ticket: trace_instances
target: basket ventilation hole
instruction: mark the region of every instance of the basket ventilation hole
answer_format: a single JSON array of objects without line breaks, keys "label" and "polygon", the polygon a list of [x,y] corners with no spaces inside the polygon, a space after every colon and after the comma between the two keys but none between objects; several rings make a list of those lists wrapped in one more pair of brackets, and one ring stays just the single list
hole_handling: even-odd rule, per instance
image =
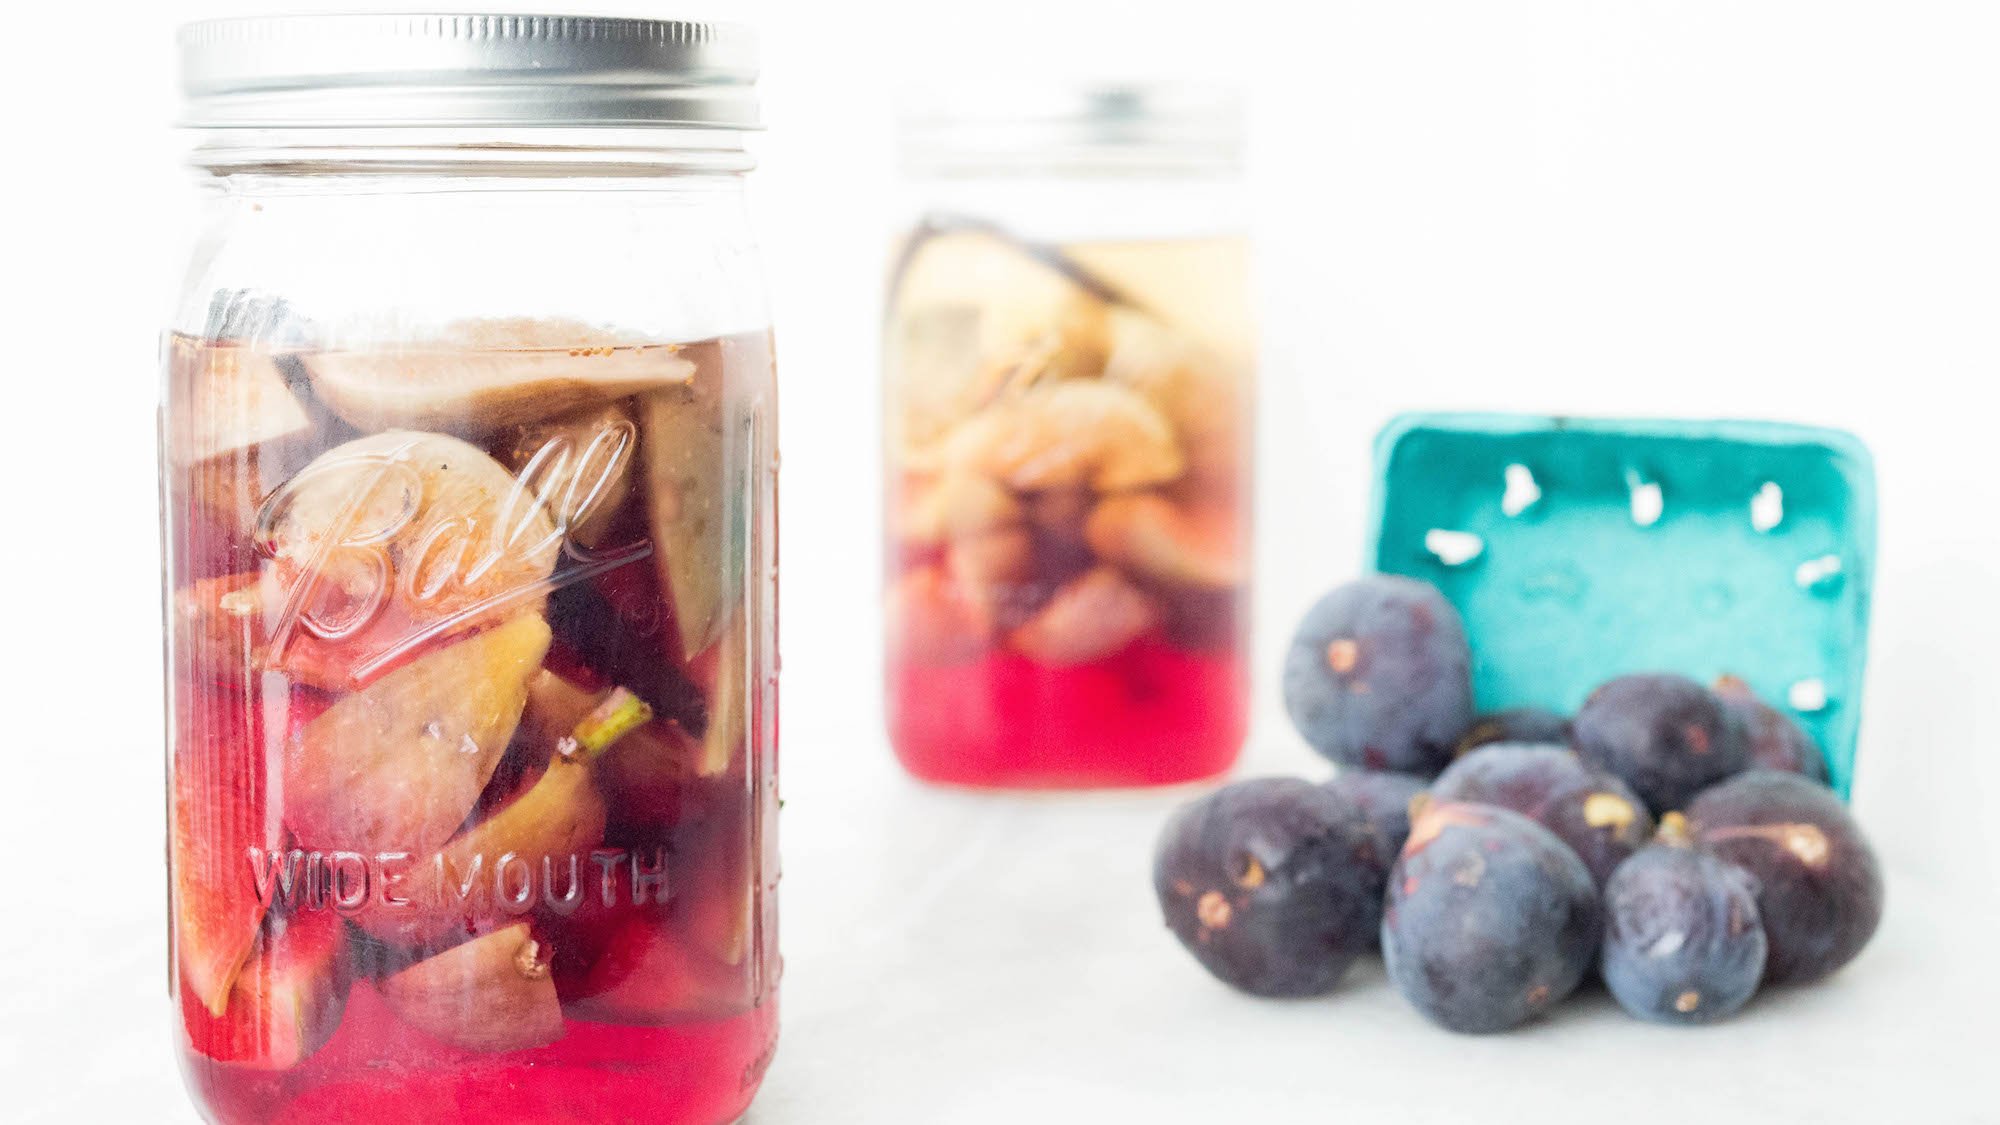
[{"label": "basket ventilation hole", "polygon": [[1816,677],[1812,677],[1793,682],[1788,691],[1788,702],[1794,710],[1805,713],[1812,713],[1824,710],[1828,704],[1828,698],[1826,686],[1822,680]]},{"label": "basket ventilation hole", "polygon": [[1782,488],[1774,482],[1766,481],[1751,500],[1750,509],[1752,526],[1758,533],[1767,533],[1780,526],[1784,517],[1784,501]]},{"label": "basket ventilation hole", "polygon": [[1645,480],[1636,473],[1628,471],[1626,475],[1630,496],[1631,517],[1638,527],[1647,528],[1655,526],[1662,517],[1664,508],[1663,491],[1658,483]]},{"label": "basket ventilation hole", "polygon": [[1843,564],[1839,555],[1830,554],[1803,561],[1795,570],[1795,583],[1802,589],[1813,591],[1827,590],[1837,586],[1843,571]]},{"label": "basket ventilation hole", "polygon": [[1527,466],[1516,463],[1507,465],[1504,470],[1505,488],[1501,504],[1503,513],[1509,517],[1517,517],[1538,502],[1543,495],[1532,471]]},{"label": "basket ventilation hole", "polygon": [[1485,546],[1483,538],[1473,533],[1441,529],[1432,529],[1426,533],[1424,542],[1426,550],[1447,567],[1463,566],[1481,555]]}]

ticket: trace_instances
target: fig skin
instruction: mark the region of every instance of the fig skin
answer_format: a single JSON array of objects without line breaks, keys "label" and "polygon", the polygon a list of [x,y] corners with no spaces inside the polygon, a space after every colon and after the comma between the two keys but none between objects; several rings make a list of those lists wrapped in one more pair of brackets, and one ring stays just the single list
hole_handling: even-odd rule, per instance
[{"label": "fig skin", "polygon": [[1770,770],[1746,772],[1700,794],[1685,811],[1694,839],[1720,857],[1745,869],[1757,883],[1757,904],[1770,947],[1763,980],[1768,984],[1801,984],[1825,978],[1855,958],[1873,937],[1882,917],[1885,890],[1879,862],[1855,819],[1831,791],[1797,774]]},{"label": "fig skin", "polygon": [[1059,666],[1085,664],[1116,653],[1161,624],[1161,612],[1157,603],[1112,568],[1099,566],[1063,585],[1034,615],[1008,635],[1009,645],[1016,651],[1040,663]]},{"label": "fig skin", "polygon": [[1027,492],[1083,486],[1099,492],[1144,488],[1178,479],[1186,469],[1186,459],[1171,424],[1138,393],[1119,385],[1096,380],[1069,380],[1035,387],[985,408],[952,430],[935,452],[940,471],[967,471],[986,476],[1013,490]]},{"label": "fig skin", "polygon": [[189,1047],[205,1057],[249,1069],[283,1071],[299,1064],[326,1044],[341,1023],[351,982],[344,926],[338,916],[328,911],[306,911],[267,919],[243,968],[233,979],[224,1009],[211,1013],[188,989],[185,975],[182,979],[182,1014]]},{"label": "fig skin", "polygon": [[1239,557],[1243,530],[1234,512],[1226,510],[1185,508],[1155,492],[1136,492],[1105,497],[1092,512],[1084,528],[1085,539],[1098,557],[1140,577],[1169,585],[1208,590],[1230,589],[1244,580]]},{"label": "fig skin", "polygon": [[1713,692],[1687,677],[1662,672],[1619,676],[1596,689],[1577,712],[1572,724],[1572,745],[1583,759],[1621,778],[1658,814],[1680,809],[1701,790],[1750,766],[1748,746],[1742,726]]},{"label": "fig skin", "polygon": [[1455,742],[1472,718],[1469,645],[1458,611],[1432,586],[1412,579],[1372,574],[1334,589],[1309,610],[1296,631],[1284,666],[1283,683],[1286,707],[1296,727],[1314,749],[1343,766],[1401,771],[1433,776],[1450,761]]},{"label": "fig skin", "polygon": [[1493,743],[1458,759],[1435,780],[1430,793],[1436,800],[1488,804],[1510,809],[1537,822],[1567,844],[1588,867],[1600,888],[1620,864],[1649,842],[1655,822],[1642,801],[1619,778],[1585,763],[1564,744]]},{"label": "fig skin", "polygon": [[[244,858],[250,848],[281,850],[286,839],[269,814],[273,784],[265,754],[266,701],[184,681],[173,684],[170,879],[175,952],[184,984],[215,1017],[223,1014],[233,980],[251,953],[266,912]],[[184,648],[176,654],[184,664],[198,658]]]},{"label": "fig skin", "polygon": [[925,565],[904,573],[890,589],[885,610],[887,650],[893,659],[905,659],[927,664],[955,664],[973,661],[991,649],[996,628],[991,606],[984,604],[947,574],[941,565]]},{"label": "fig skin", "polygon": [[995,230],[928,227],[913,234],[890,285],[891,310],[884,342],[892,395],[900,408],[892,421],[896,453],[917,456],[932,449],[954,426],[1008,394],[1052,381],[1095,377],[1103,370],[1109,348],[1108,297],[1059,265],[1051,251],[1022,243]]},{"label": "fig skin", "polygon": [[1385,887],[1389,869],[1394,865],[1410,833],[1413,802],[1427,790],[1429,782],[1421,776],[1390,771],[1344,770],[1324,786],[1348,802],[1375,843],[1375,861]]},{"label": "fig skin", "polygon": [[1693,845],[1680,815],[1669,814],[1658,842],[1637,852],[1616,870],[1605,889],[1606,929],[1600,957],[1601,974],[1614,997],[1630,1015],[1654,1022],[1689,1025],[1717,1022],[1739,1011],[1754,995],[1766,965],[1768,943],[1756,906],[1756,882],[1745,870]]},{"label": "fig skin", "polygon": [[1432,801],[1421,810],[1390,878],[1382,928],[1382,946],[1390,979],[1414,1007],[1438,1025],[1466,1034],[1503,1031],[1549,1011],[1578,987],[1596,954],[1602,933],[1599,896],[1587,868],[1568,846],[1532,820],[1499,807]]},{"label": "fig skin", "polygon": [[1822,784],[1829,784],[1829,773],[1825,757],[1819,746],[1793,718],[1757,697],[1747,683],[1735,677],[1723,676],[1715,681],[1714,690],[1726,708],[1732,712],[1745,731],[1753,768],[1782,770],[1799,774]]},{"label": "fig skin", "polygon": [[390,430],[349,441],[323,454],[269,497],[260,516],[257,543],[277,592],[266,597],[270,667],[319,689],[360,691],[413,655],[511,617],[540,612],[563,539],[541,498],[484,451],[449,435]]},{"label": "fig skin", "polygon": [[1154,888],[1168,928],[1210,973],[1238,990],[1266,997],[1304,997],[1335,989],[1351,964],[1370,949],[1382,913],[1381,874],[1375,840],[1358,811],[1333,790],[1294,778],[1261,778],[1235,783],[1185,806],[1170,819],[1160,835],[1154,862]]},{"label": "fig skin", "polygon": [[518,923],[434,954],[384,978],[377,987],[385,1002],[404,1022],[442,1041],[471,1050],[498,1053],[545,1045],[561,1038],[564,1030],[559,999],[542,947],[525,923]]},{"label": "fig skin", "polygon": [[1458,739],[1457,754],[1462,757],[1483,746],[1495,743],[1569,743],[1571,739],[1571,721],[1567,716],[1541,708],[1525,707],[1479,715]]},{"label": "fig skin", "polygon": [[358,429],[464,429],[481,434],[688,381],[695,369],[676,344],[635,344],[574,321],[501,318],[460,321],[448,326],[436,339],[368,349],[314,351],[300,355],[317,398]]},{"label": "fig skin", "polygon": [[933,548],[1018,526],[1027,517],[1022,501],[1009,491],[979,474],[961,471],[947,473],[935,480],[911,477],[897,495],[899,514],[893,523],[896,531],[906,544],[919,547]]},{"label": "fig skin", "polygon": [[367,690],[341,698],[287,742],[283,765],[283,821],[302,848],[427,855],[437,850],[459,827],[478,800],[513,735],[525,704],[527,688],[549,647],[550,629],[540,616],[522,616],[428,654],[383,677]]}]

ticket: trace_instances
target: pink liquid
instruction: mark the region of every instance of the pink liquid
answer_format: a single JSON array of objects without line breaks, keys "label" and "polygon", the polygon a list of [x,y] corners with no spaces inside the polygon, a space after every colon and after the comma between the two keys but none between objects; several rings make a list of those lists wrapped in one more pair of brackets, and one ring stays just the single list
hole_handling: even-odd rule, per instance
[{"label": "pink liquid", "polygon": [[1156,638],[1143,638],[1106,659],[1077,666],[1045,666],[1013,653],[998,650],[966,664],[928,665],[906,660],[890,666],[890,735],[900,760],[915,776],[940,783],[999,788],[1081,788],[1167,785],[1215,777],[1232,765],[1247,729],[1246,688],[1242,666],[1234,650],[1187,651]]},{"label": "pink liquid", "polygon": [[185,1058],[189,1081],[218,1125],[276,1122],[292,1125],[387,1125],[392,1122],[463,1122],[484,1125],[639,1125],[722,1125],[739,1117],[749,1104],[775,1049],[777,1006],[775,999],[748,1013],[712,1022],[646,1027],[567,1020],[563,1037],[550,1046],[497,1056],[457,1050],[400,1023],[368,985],[355,986],[340,1030],[328,1045],[300,1066],[278,1074],[245,1069],[191,1055]]}]

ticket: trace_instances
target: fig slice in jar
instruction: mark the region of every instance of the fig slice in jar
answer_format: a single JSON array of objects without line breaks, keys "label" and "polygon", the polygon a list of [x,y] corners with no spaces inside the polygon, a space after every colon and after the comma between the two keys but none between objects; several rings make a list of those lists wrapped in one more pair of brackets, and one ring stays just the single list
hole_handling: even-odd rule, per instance
[{"label": "fig slice in jar", "polygon": [[633,1024],[661,1024],[726,1017],[747,1007],[743,970],[707,956],[658,920],[634,914],[618,924],[566,999],[569,1012],[584,1019]]},{"label": "fig slice in jar", "polygon": [[989,229],[930,230],[914,234],[899,274],[892,281],[888,366],[902,410],[891,423],[900,427],[900,447],[912,451],[929,447],[954,425],[1007,391],[1043,381],[1096,376],[1103,366],[1110,295],[1060,265],[1054,256]]},{"label": "fig slice in jar", "polygon": [[266,899],[258,894],[251,850],[279,851],[284,843],[282,830],[268,813],[261,707],[234,694],[182,682],[175,691],[172,787],[171,882],[175,945],[184,986],[210,1014],[220,1017],[229,1001],[230,989],[253,947],[266,912]]},{"label": "fig slice in jar", "polygon": [[900,516],[895,521],[896,530],[907,544],[931,547],[1021,524],[1027,514],[1020,499],[993,481],[975,473],[955,471],[932,480],[916,479],[907,483],[902,491]]},{"label": "fig slice in jar", "polygon": [[298,731],[286,748],[284,767],[284,821],[302,847],[429,855],[450,837],[474,806],[515,731],[525,703],[527,688],[550,644],[550,629],[541,617],[528,614],[480,632],[390,672],[364,691],[344,697]]},{"label": "fig slice in jar", "polygon": [[165,451],[170,465],[182,469],[217,458],[249,454],[280,443],[301,441],[312,431],[312,420],[293,390],[280,356],[248,344],[201,342],[185,336],[173,336],[169,343],[167,399],[177,406],[169,412]]},{"label": "fig slice in jar", "polygon": [[1085,527],[1085,538],[1100,558],[1146,578],[1174,585],[1207,589],[1225,589],[1239,584],[1244,579],[1239,559],[1240,531],[1232,511],[1178,505],[1157,493],[1143,492],[1108,496],[1093,509]]},{"label": "fig slice in jar", "polygon": [[613,403],[569,415],[527,423],[499,436],[494,446],[505,466],[528,482],[545,505],[561,533],[582,547],[596,547],[613,526],[631,490],[638,429],[623,405]]},{"label": "fig slice in jar", "polygon": [[356,349],[309,352],[300,356],[317,397],[350,423],[361,429],[410,428],[482,433],[688,381],[695,368],[675,344],[634,342],[574,321],[512,318],[456,322],[431,339]]},{"label": "fig slice in jar", "polygon": [[1186,470],[1186,458],[1172,425],[1146,398],[1130,388],[1097,380],[1076,380],[1042,385],[995,403],[954,428],[934,453],[939,469],[977,472],[1019,492],[1082,486],[1103,492],[1148,487],[1176,480]]},{"label": "fig slice in jar", "polygon": [[266,575],[278,592],[266,599],[271,666],[305,683],[331,690],[357,690],[409,658],[457,635],[518,614],[539,612],[562,542],[560,531],[539,496],[483,450],[443,434],[390,431],[355,439],[322,454],[270,497],[259,520],[259,550],[272,561]]},{"label": "fig slice in jar", "polygon": [[[651,709],[623,688],[606,693],[574,720],[555,741],[547,768],[534,783],[485,819],[457,834],[439,851],[419,864],[414,872],[418,893],[404,904],[373,903],[353,916],[358,925],[375,938],[405,946],[433,946],[449,935],[468,936],[489,931],[500,922],[544,904],[558,911],[575,908],[591,879],[587,850],[603,842],[607,805],[593,783],[593,765],[606,750],[652,720]],[[535,678],[544,700],[551,689],[543,681],[553,675],[544,671]],[[515,876],[515,862],[527,865]]]},{"label": "fig slice in jar", "polygon": [[184,992],[181,1011],[190,1047],[205,1057],[253,1069],[282,1071],[298,1064],[324,1046],[340,1024],[350,984],[345,951],[345,928],[338,915],[326,910],[270,917],[251,955],[233,981],[222,1010],[213,1012]]},{"label": "fig slice in jar", "polygon": [[[591,780],[604,795],[610,818],[619,823],[659,824],[674,820],[684,789],[696,772],[695,763],[702,753],[701,745],[671,718],[654,717],[611,742],[591,763]],[[552,747],[574,734],[576,727],[623,688],[598,689],[546,668],[531,685],[521,736]]]},{"label": "fig slice in jar", "polygon": [[750,667],[750,641],[744,616],[739,613],[734,615],[714,649],[711,674],[708,679],[708,721],[695,767],[696,776],[707,778],[719,777],[728,772],[731,765],[742,759],[751,720],[748,682],[752,675]]},{"label": "fig slice in jar", "polygon": [[247,692],[260,670],[265,650],[263,591],[258,573],[250,572],[203,578],[174,590],[169,600],[169,621],[175,658],[180,668],[207,685]]},{"label": "fig slice in jar", "polygon": [[202,576],[255,563],[248,546],[258,510],[266,494],[310,458],[315,430],[310,414],[292,390],[283,356],[246,344],[204,342],[176,335],[168,342],[166,399],[174,407],[166,413],[163,437],[166,480],[172,510],[183,513],[168,563],[176,575]]},{"label": "fig slice in jar", "polygon": [[1216,501],[1235,502],[1240,478],[1247,472],[1247,451],[1244,447],[1247,378],[1248,366],[1233,370],[1218,354],[1187,339],[1166,324],[1139,310],[1117,309],[1111,319],[1111,348],[1104,374],[1105,381],[1137,391],[1169,421],[1183,446],[1194,483]]},{"label": "fig slice in jar", "polygon": [[645,473],[646,502],[659,580],[670,595],[683,656],[698,654],[715,640],[723,608],[731,598],[724,556],[727,529],[726,490],[725,413],[719,377],[704,377],[684,386],[645,397],[640,404],[640,454]]},{"label": "fig slice in jar", "polygon": [[502,1052],[547,1045],[563,1035],[562,1011],[543,945],[534,938],[527,923],[517,923],[433,955],[387,977],[377,986],[385,1002],[404,1022],[444,1042],[475,1051]]},{"label": "fig slice in jar", "polygon": [[1036,614],[1010,634],[1009,641],[1013,649],[1038,662],[1055,665],[1084,664],[1113,654],[1161,624],[1159,605],[1112,568],[1101,565],[1064,584]]},{"label": "fig slice in jar", "polygon": [[964,662],[975,658],[990,648],[996,625],[989,607],[981,604],[939,565],[925,565],[905,572],[890,589],[885,609],[888,649],[895,656],[933,664]]}]

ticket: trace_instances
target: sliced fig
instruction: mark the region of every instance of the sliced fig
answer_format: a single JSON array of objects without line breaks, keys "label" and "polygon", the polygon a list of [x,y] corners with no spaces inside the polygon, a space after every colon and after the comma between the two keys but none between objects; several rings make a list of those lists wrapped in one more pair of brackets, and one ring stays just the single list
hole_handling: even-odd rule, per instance
[{"label": "sliced fig", "polygon": [[608,404],[569,415],[525,424],[499,435],[494,446],[502,463],[530,485],[543,502],[560,533],[585,548],[599,545],[615,522],[631,490],[637,457],[638,435],[636,425],[622,404]]},{"label": "sliced fig", "polygon": [[1157,319],[1136,310],[1118,309],[1111,318],[1111,348],[1105,371],[1106,381],[1137,391],[1169,421],[1185,450],[1190,475],[1218,500],[1233,500],[1247,468],[1246,434],[1249,384],[1248,366],[1234,370],[1219,355],[1179,335]]},{"label": "sliced fig", "polygon": [[498,1053],[545,1045],[561,1038],[564,1029],[560,1004],[544,950],[525,923],[517,923],[428,957],[380,981],[379,990],[387,1005],[406,1023],[442,1041],[471,1050]]},{"label": "sliced fig", "polygon": [[1045,664],[1068,665],[1087,663],[1113,654],[1159,625],[1162,613],[1155,602],[1111,567],[1099,566],[1065,584],[1032,618],[1009,634],[1010,646],[1029,658]]},{"label": "sliced fig", "polygon": [[1007,528],[1022,522],[1025,513],[1021,502],[1014,494],[987,478],[971,472],[950,472],[932,481],[914,481],[900,494],[901,508],[895,528],[906,543],[921,546],[934,546]]},{"label": "sliced fig", "polygon": [[171,466],[185,468],[216,458],[250,455],[286,442],[301,442],[312,430],[312,418],[292,390],[280,355],[245,344],[203,342],[177,335],[169,341],[167,398],[174,408],[167,412],[166,459]]},{"label": "sliced fig", "polygon": [[240,973],[235,976],[222,1009],[214,1012],[194,998],[183,975],[182,1014],[190,1048],[208,1058],[256,1070],[286,1070],[305,1060],[328,1042],[341,1021],[350,985],[345,948],[345,928],[338,915],[326,910],[270,917]]},{"label": "sliced fig", "polygon": [[983,606],[939,566],[927,564],[904,573],[889,590],[886,611],[889,652],[924,663],[955,663],[975,658],[991,647],[995,624],[989,606]]},{"label": "sliced fig", "polygon": [[618,1023],[661,1024],[726,1017],[749,1007],[744,970],[705,955],[669,928],[652,919],[636,915],[618,926],[568,999],[568,1011],[581,1018]]},{"label": "sliced fig", "polygon": [[259,576],[255,571],[200,579],[174,590],[168,601],[168,620],[175,662],[205,684],[246,692],[261,670],[264,653],[264,608]]},{"label": "sliced fig", "polygon": [[945,571],[956,584],[997,619],[1006,617],[1007,608],[1022,599],[1015,593],[1032,577],[1036,562],[1033,537],[1024,527],[1009,527],[957,540],[946,549],[944,560]]},{"label": "sliced fig", "polygon": [[262,707],[248,698],[205,686],[179,684],[173,698],[171,882],[176,951],[185,987],[212,1016],[222,1015],[238,972],[250,955],[267,909],[253,878],[249,849],[277,850],[284,845],[283,830],[269,814]]},{"label": "sliced fig", "polygon": [[755,702],[751,697],[749,685],[756,678],[746,617],[740,613],[733,616],[714,648],[712,674],[708,678],[708,720],[695,770],[697,777],[718,778],[728,772],[732,764],[743,760]]},{"label": "sliced fig", "polygon": [[684,655],[698,653],[714,640],[723,608],[730,599],[728,561],[724,558],[729,514],[723,389],[720,378],[702,378],[688,385],[647,397],[640,403],[641,451],[649,518],[660,582],[670,593]]},{"label": "sliced fig", "polygon": [[362,429],[406,428],[488,432],[551,415],[688,382],[695,368],[673,343],[637,343],[574,321],[515,318],[457,322],[432,339],[359,349],[309,352],[299,356],[318,398],[350,423]]},{"label": "sliced fig", "polygon": [[272,666],[316,687],[354,691],[412,655],[462,633],[519,614],[536,612],[546,599],[546,583],[561,548],[561,534],[539,496],[485,452],[459,439],[439,434],[391,431],[352,440],[321,455],[270,498],[260,522],[259,548],[271,560],[270,577],[280,592],[268,622]]},{"label": "sliced fig", "polygon": [[1145,578],[1174,585],[1207,589],[1226,589],[1242,583],[1244,576],[1240,560],[1243,532],[1234,511],[1191,508],[1176,504],[1154,492],[1138,492],[1106,497],[1093,511],[1085,527],[1086,539],[1100,558]]},{"label": "sliced fig", "polygon": [[315,429],[311,417],[287,380],[286,357],[245,344],[207,343],[176,335],[168,343],[164,454],[174,510],[184,513],[182,552],[226,550],[230,545],[247,545],[263,498],[311,457]]},{"label": "sliced fig", "polygon": [[[605,794],[613,819],[657,824],[673,821],[685,786],[698,774],[697,764],[703,755],[702,745],[672,718],[655,717],[618,738],[590,763],[593,782]],[[614,689],[595,687],[571,676],[546,669],[531,684],[520,737],[553,747],[574,733],[575,727],[613,696]]]},{"label": "sliced fig", "polygon": [[1131,388],[1096,380],[1073,380],[1039,386],[989,406],[953,429],[934,453],[938,469],[977,472],[1019,492],[1083,486],[1102,492],[1148,487],[1175,480],[1186,470],[1186,459],[1172,426],[1144,397]]},{"label": "sliced fig", "polygon": [[927,448],[954,425],[1006,392],[1044,381],[1097,375],[1105,361],[1107,300],[1017,242],[989,230],[964,230],[920,235],[894,285],[887,341],[887,366],[901,411],[893,421],[901,449]]},{"label": "sliced fig", "polygon": [[303,847],[429,855],[451,836],[475,804],[519,723],[528,687],[550,643],[550,629],[541,617],[527,614],[475,634],[390,672],[364,691],[344,697],[299,730],[286,749],[284,765],[284,822]]}]

